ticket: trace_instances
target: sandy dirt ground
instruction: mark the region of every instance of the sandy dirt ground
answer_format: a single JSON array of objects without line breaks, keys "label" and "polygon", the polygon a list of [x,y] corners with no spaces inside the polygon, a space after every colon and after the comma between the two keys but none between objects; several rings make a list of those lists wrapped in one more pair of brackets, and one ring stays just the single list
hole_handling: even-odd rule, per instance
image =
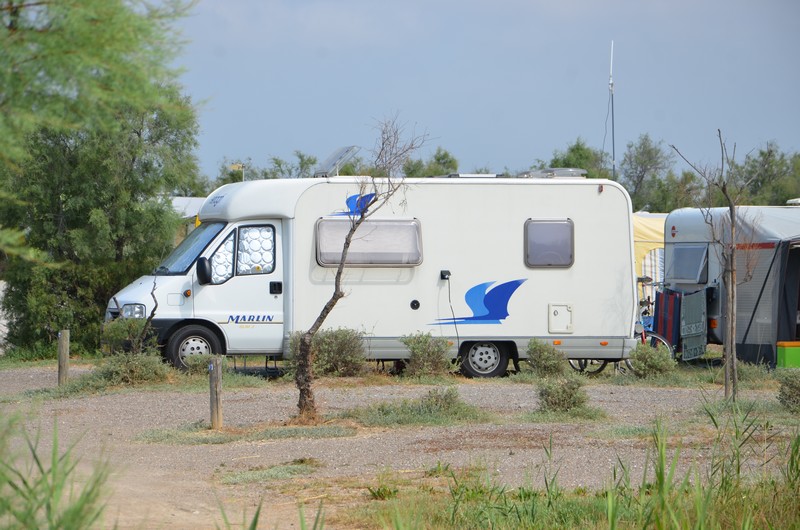
[{"label": "sandy dirt ground", "polygon": [[[558,468],[558,481],[564,488],[604,488],[619,457],[625,462],[635,483],[641,479],[650,442],[647,434],[657,418],[662,418],[671,432],[671,446],[681,446],[681,468],[707,460],[712,434],[701,414],[703,401],[720,399],[722,390],[715,386],[705,390],[593,384],[587,386],[591,406],[606,412],[605,420],[562,423],[536,423],[523,420],[523,413],[537,410],[537,387],[503,380],[460,380],[456,386],[462,399],[494,414],[494,423],[451,427],[375,428],[344,424],[355,431],[349,436],[330,438],[297,438],[188,445],[148,441],[155,430],[173,431],[210,420],[210,400],[207,392],[128,390],[56,400],[33,399],[26,391],[57,386],[56,368],[0,369],[0,411],[5,415],[15,413],[24,415],[29,433],[41,433],[41,449],[47,451],[56,427],[61,447],[75,443],[74,453],[80,458],[80,471],[87,473],[100,462],[107,462],[112,472],[107,485],[107,505],[102,526],[124,528],[224,528],[222,509],[236,528],[263,503],[259,528],[300,528],[299,505],[310,520],[323,502],[326,528],[346,528],[336,516],[369,499],[368,487],[376,487],[386,474],[421,480],[427,470],[444,465],[454,469],[483,465],[498,485],[542,487],[545,474]],[[260,426],[286,424],[296,412],[297,391],[290,383],[266,381],[255,388],[222,391],[223,416],[226,432],[239,433]],[[314,387],[319,408],[326,416],[366,404],[422,397],[432,386],[400,384],[377,385],[358,380],[322,380]],[[225,478],[243,472],[266,469],[304,459],[318,464],[311,474],[235,485],[227,484]],[[748,391],[747,398],[774,401],[776,392]],[[89,368],[71,368],[70,377],[76,377]],[[548,460],[545,448],[552,444],[552,459]]]}]

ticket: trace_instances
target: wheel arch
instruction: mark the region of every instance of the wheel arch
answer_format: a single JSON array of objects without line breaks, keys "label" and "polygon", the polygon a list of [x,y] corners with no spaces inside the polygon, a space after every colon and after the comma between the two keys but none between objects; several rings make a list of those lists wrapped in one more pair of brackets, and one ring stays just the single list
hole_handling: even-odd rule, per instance
[{"label": "wheel arch", "polygon": [[226,338],[219,326],[209,321],[200,319],[185,319],[172,322],[167,326],[163,328],[158,328],[158,341],[163,353],[166,353],[166,347],[169,340],[176,332],[185,327],[192,325],[196,325],[204,327],[213,333],[217,338],[223,351],[221,352],[222,356],[227,354],[227,343]]},{"label": "wheel arch", "polygon": [[519,354],[516,342],[512,340],[502,339],[471,339],[462,341],[459,345],[457,359],[461,359],[475,343],[492,343],[504,349],[507,353],[510,360],[519,360]]}]

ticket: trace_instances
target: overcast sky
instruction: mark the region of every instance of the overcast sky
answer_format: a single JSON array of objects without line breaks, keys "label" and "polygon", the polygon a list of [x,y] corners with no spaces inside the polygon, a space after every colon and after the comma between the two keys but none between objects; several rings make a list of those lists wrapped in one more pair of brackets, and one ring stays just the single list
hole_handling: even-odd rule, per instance
[{"label": "overcast sky", "polygon": [[179,58],[185,90],[199,106],[200,131],[198,155],[202,172],[213,179],[224,159],[249,159],[264,168],[273,156],[293,161],[295,149],[323,160],[337,147],[359,144],[366,159],[375,143],[377,121],[394,116],[411,132],[430,135],[428,144],[415,158],[427,158],[440,145],[459,160],[459,170],[521,171],[581,138],[591,147],[613,152],[609,110],[609,80],[612,40],[616,159],[618,165],[627,145],[646,133],[654,140],[676,145],[694,163],[715,163],[719,158],[717,128],[741,156],[774,140],[783,152],[800,152],[800,4],[799,0],[299,0],[201,0],[179,27],[187,44]]}]

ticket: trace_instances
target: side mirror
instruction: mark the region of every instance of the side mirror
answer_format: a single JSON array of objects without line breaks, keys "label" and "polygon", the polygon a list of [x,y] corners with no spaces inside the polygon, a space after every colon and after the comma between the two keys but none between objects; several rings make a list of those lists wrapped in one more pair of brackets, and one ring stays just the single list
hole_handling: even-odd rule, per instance
[{"label": "side mirror", "polygon": [[212,270],[210,261],[206,257],[201,257],[197,260],[196,271],[199,284],[204,285],[210,284],[212,281]]}]

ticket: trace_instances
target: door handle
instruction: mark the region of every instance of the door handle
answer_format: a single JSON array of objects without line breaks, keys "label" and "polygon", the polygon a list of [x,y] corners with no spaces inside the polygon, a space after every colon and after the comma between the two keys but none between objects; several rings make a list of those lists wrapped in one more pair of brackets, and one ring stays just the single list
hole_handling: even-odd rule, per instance
[{"label": "door handle", "polygon": [[278,295],[278,294],[282,294],[282,282],[278,281],[274,281],[269,283],[269,294]]}]

